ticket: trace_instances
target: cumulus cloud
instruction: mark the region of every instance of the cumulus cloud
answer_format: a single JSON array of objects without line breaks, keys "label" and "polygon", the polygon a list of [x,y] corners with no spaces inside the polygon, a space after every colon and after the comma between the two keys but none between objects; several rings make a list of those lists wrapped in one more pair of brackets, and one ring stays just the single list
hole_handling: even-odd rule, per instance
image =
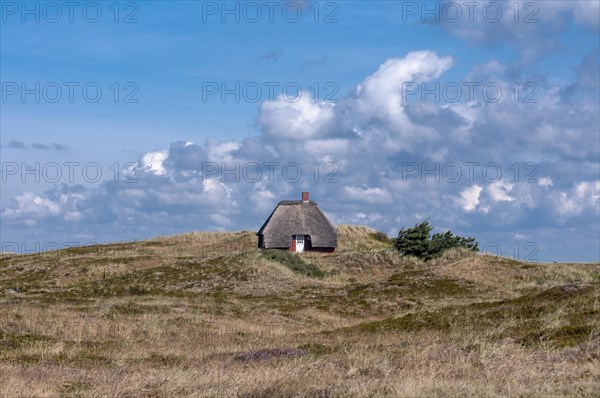
[{"label": "cumulus cloud", "polygon": [[409,140],[434,134],[424,126],[417,126],[412,124],[405,111],[405,95],[407,84],[413,83],[417,84],[434,80],[451,67],[454,62],[450,56],[440,56],[436,53],[431,51],[418,51],[407,54],[404,58],[389,59],[382,64],[377,71],[368,77],[355,88],[354,95],[341,107],[346,107],[344,116],[354,114],[361,127],[353,126],[358,131],[369,133],[363,129],[373,122],[380,122],[393,133],[400,135]]},{"label": "cumulus cloud", "polygon": [[36,225],[37,221],[41,221],[51,219],[61,219],[68,222],[77,221],[81,218],[81,214],[78,210],[78,204],[83,198],[81,187],[64,187],[60,190],[54,189],[49,191],[44,195],[38,195],[32,192],[26,191],[14,197],[13,202],[11,206],[3,210],[1,214],[4,219],[15,219],[22,220],[25,225]]},{"label": "cumulus cloud", "polygon": [[164,175],[166,172],[163,162],[167,159],[168,153],[165,149],[160,151],[145,153],[140,160],[141,166],[143,170],[148,170],[158,175]]},{"label": "cumulus cloud", "polygon": [[591,182],[583,181],[575,184],[575,186],[568,190],[559,192],[556,202],[556,209],[560,217],[580,215],[584,211],[589,210],[597,216],[600,212],[600,180]]},{"label": "cumulus cloud", "polygon": [[515,198],[510,196],[510,193],[514,186],[515,185],[504,181],[498,181],[491,184],[487,187],[488,192],[492,200],[497,202],[500,201],[504,201],[511,202],[515,200]]},{"label": "cumulus cloud", "polygon": [[333,105],[325,103],[315,103],[311,98],[308,92],[301,92],[297,100],[291,100],[281,95],[276,101],[270,102],[264,102],[260,107],[259,115],[257,121],[261,129],[266,136],[281,139],[296,141],[302,141],[317,138],[326,134],[331,129],[334,118]]},{"label": "cumulus cloud", "polygon": [[478,185],[474,185],[468,188],[467,188],[460,192],[460,197],[455,201],[461,206],[464,211],[469,212],[474,211],[480,203],[479,199],[480,195],[484,188]]}]

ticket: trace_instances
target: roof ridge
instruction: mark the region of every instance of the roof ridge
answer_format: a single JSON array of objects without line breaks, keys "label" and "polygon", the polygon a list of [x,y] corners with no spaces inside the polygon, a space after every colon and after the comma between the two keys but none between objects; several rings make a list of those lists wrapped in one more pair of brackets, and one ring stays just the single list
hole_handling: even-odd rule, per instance
[{"label": "roof ridge", "polygon": [[318,205],[315,201],[311,200],[309,202],[305,202],[301,200],[283,200],[279,202],[278,205],[294,205],[307,203],[313,205]]}]

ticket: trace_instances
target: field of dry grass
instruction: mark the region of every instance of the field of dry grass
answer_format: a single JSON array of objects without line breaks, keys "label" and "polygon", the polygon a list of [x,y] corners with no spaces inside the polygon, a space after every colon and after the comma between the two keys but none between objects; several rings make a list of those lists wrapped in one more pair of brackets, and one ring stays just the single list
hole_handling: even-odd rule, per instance
[{"label": "field of dry grass", "polygon": [[600,396],[600,264],[550,264],[530,263],[454,250],[429,264],[401,256],[365,227],[339,226],[340,246],[335,254],[288,255],[257,250],[254,233],[199,233],[135,242],[85,247],[38,254],[0,256],[0,396],[7,397],[226,397],[525,396]]}]

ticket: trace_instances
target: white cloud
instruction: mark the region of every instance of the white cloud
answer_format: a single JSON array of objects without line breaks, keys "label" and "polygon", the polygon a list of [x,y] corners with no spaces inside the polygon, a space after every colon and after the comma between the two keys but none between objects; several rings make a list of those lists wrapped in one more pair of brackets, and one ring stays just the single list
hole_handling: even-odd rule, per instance
[{"label": "white cloud", "polygon": [[556,202],[556,207],[558,214],[562,217],[579,215],[586,210],[590,210],[597,215],[600,210],[600,181],[591,182],[581,181],[568,191],[561,191]]},{"label": "white cloud", "polygon": [[375,118],[386,124],[388,129],[396,135],[405,139],[413,140],[434,135],[434,131],[424,128],[418,128],[410,120],[404,110],[409,98],[410,88],[421,83],[436,79],[453,65],[453,59],[448,56],[440,56],[432,51],[417,51],[409,53],[404,58],[395,58],[385,61],[376,72],[368,77],[356,87],[353,99],[348,99],[341,105],[350,119],[354,120],[362,125],[366,125]]},{"label": "white cloud", "polygon": [[327,162],[337,158],[344,157],[349,149],[350,141],[346,139],[339,139],[318,139],[305,141],[303,147],[304,151],[312,155],[316,158],[325,162]]},{"label": "white cloud", "polygon": [[80,193],[72,192],[64,193],[57,195],[54,191],[54,195],[40,195],[26,191],[19,195],[16,195],[13,199],[13,205],[2,210],[1,217],[5,219],[23,219],[27,225],[37,225],[36,220],[40,220],[48,218],[61,218],[67,221],[79,221],[82,217],[81,212],[77,210],[77,207],[84,198]]},{"label": "white cloud", "polygon": [[206,149],[207,154],[209,162],[221,163],[223,162],[231,164],[235,163],[236,159],[234,153],[241,148],[241,142],[233,141],[219,142],[213,139],[207,140]]},{"label": "white cloud", "polygon": [[510,196],[509,194],[515,185],[501,180],[488,185],[487,190],[492,200],[498,202],[502,201],[506,201],[511,202],[515,200],[515,198]]},{"label": "white cloud", "polygon": [[140,162],[143,170],[150,171],[157,175],[162,175],[166,174],[164,163],[168,156],[168,150],[159,150],[161,151],[149,152],[143,155]]},{"label": "white cloud", "polygon": [[280,95],[275,102],[266,101],[260,107],[257,122],[264,134],[269,137],[294,141],[304,141],[324,136],[328,131],[334,119],[333,104],[320,102],[318,103],[313,100],[309,92],[303,92],[296,102],[292,102]]},{"label": "white cloud", "polygon": [[[275,102],[265,102],[260,106],[257,124],[267,139],[283,140],[284,144],[293,141],[306,141],[305,147],[308,151],[322,153],[321,144],[338,151],[345,151],[350,143],[339,136],[362,138],[363,147],[379,153],[414,147],[416,143],[439,138],[439,134],[431,126],[414,124],[405,111],[406,84],[415,84],[436,79],[452,66],[454,62],[450,56],[441,56],[432,51],[415,51],[401,58],[393,58],[386,61],[371,75],[358,84],[352,94],[336,103],[317,103],[305,92],[296,103],[287,101],[281,96]],[[438,106],[432,106],[429,111],[438,112]]]},{"label": "white cloud", "polygon": [[460,197],[456,201],[462,208],[465,212],[470,212],[476,209],[480,202],[479,198],[482,191],[483,191],[483,187],[476,184],[468,188],[467,188],[460,192]]}]

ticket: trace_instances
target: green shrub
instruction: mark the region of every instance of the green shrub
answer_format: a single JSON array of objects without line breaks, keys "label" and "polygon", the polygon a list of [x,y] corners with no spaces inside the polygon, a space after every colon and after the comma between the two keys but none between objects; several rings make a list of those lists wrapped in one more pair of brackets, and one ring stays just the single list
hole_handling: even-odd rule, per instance
[{"label": "green shrub", "polygon": [[394,243],[396,249],[406,255],[410,255],[415,256],[425,261],[439,257],[445,251],[452,248],[464,248],[479,252],[478,244],[472,236],[467,238],[455,235],[450,230],[442,234],[438,233],[431,235],[432,228],[427,220],[410,228],[402,228],[399,232],[398,237]]},{"label": "green shrub", "polygon": [[310,263],[306,263],[302,257],[297,254],[282,250],[268,249],[262,251],[263,256],[270,260],[278,262],[295,272],[310,277],[322,278],[326,274],[317,265]]}]

